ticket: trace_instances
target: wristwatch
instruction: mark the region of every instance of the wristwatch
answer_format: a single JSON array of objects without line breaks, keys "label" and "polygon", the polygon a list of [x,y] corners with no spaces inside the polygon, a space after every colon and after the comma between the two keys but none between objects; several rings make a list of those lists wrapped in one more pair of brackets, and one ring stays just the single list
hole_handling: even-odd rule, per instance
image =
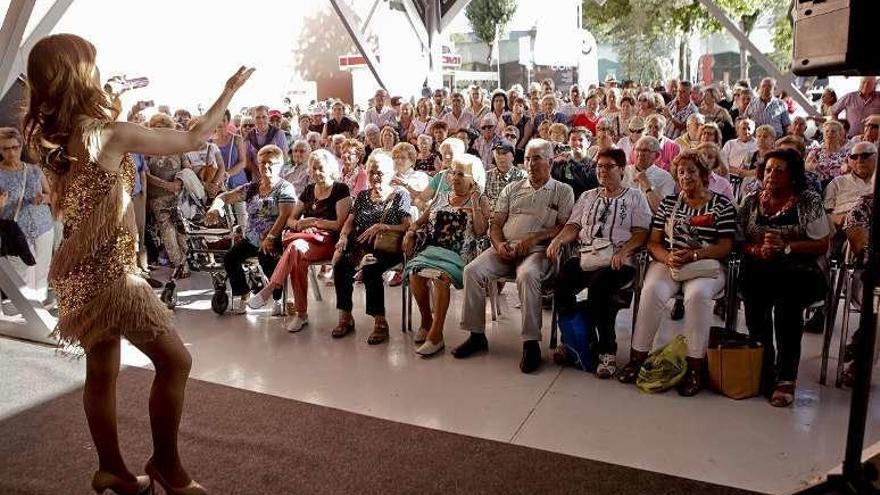
[{"label": "wristwatch", "polygon": [[652,187],[648,187],[644,192],[645,194],[650,193],[653,189]]}]

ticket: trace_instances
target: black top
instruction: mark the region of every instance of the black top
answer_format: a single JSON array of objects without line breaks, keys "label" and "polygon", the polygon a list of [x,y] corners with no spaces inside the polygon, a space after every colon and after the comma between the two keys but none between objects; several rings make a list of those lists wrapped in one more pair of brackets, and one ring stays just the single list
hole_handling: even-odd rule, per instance
[{"label": "black top", "polygon": [[348,117],[344,116],[338,123],[335,119],[329,119],[326,123],[327,135],[330,136],[337,134],[349,133],[353,135],[357,133],[359,127],[357,123]]},{"label": "black top", "polygon": [[570,158],[566,162],[553,163],[551,171],[551,177],[570,186],[573,189],[574,197],[578,199],[583,192],[600,186],[596,174],[596,166],[595,162],[588,158],[581,161],[576,161]]},{"label": "black top", "polygon": [[304,204],[303,217],[311,217],[333,221],[337,220],[336,204],[341,200],[350,197],[349,186],[341,182],[334,182],[328,197],[324,199],[317,199],[315,195],[315,184],[308,184],[299,199]]}]

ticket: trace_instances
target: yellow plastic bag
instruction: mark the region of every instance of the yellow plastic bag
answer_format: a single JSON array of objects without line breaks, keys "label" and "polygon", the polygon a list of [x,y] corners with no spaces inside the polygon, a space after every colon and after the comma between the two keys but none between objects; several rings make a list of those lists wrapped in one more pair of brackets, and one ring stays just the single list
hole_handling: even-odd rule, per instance
[{"label": "yellow plastic bag", "polygon": [[636,384],[641,391],[648,393],[663,392],[675,386],[684,376],[687,370],[687,364],[686,360],[687,350],[686,340],[683,335],[678,335],[667,345],[654,351],[645,361],[640,369]]}]

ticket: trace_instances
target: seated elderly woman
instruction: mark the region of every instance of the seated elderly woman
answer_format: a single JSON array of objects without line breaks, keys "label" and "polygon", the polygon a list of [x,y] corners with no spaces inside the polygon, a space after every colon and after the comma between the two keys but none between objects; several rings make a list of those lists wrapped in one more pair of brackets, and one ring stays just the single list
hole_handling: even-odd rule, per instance
[{"label": "seated elderly woman", "polygon": [[[709,189],[713,192],[721,195],[734,202],[734,193],[733,188],[729,180],[725,177],[726,173],[726,167],[722,164],[720,156],[721,155],[719,147],[715,143],[705,142],[697,146],[695,150],[699,155],[704,164],[711,170],[709,185]],[[672,176],[676,175],[674,171],[670,170]]]},{"label": "seated elderly woman", "polygon": [[688,348],[687,357],[688,371],[677,387],[682,396],[692,396],[701,391],[705,357],[712,317],[712,300],[724,288],[725,276],[720,263],[730,252],[736,231],[736,212],[732,203],[726,198],[709,190],[710,171],[695,151],[685,151],[674,159],[677,182],[681,192],[665,198],[654,215],[647,249],[654,260],[649,267],[642,291],[630,360],[617,377],[622,383],[634,383],[642,365],[651,350],[668,300],[683,288],[685,313],[684,330]]},{"label": "seated elderly woman", "polygon": [[[489,218],[489,200],[481,192],[485,184],[485,173],[482,162],[473,155],[462,155],[453,159],[450,174],[451,190],[439,193],[428,209],[412,225],[407,232],[403,242],[404,251],[409,257],[418,252],[406,265],[405,270],[421,315],[421,324],[414,337],[414,342],[422,344],[415,352],[423,356],[432,356],[444,348],[443,331],[450,298],[450,284],[460,290],[463,286],[462,276],[464,267],[488,246],[487,234]],[[428,278],[433,278],[433,305],[430,300]],[[417,234],[424,229],[424,238],[421,246],[417,246]]]},{"label": "seated elderly woman", "polygon": [[811,149],[806,156],[805,165],[807,170],[817,173],[823,187],[827,185],[833,178],[846,172],[846,159],[849,153],[850,146],[846,139],[844,129],[841,123],[837,121],[827,121],[822,125],[823,139],[822,146]]},{"label": "seated elderly woman", "polygon": [[564,260],[556,281],[554,300],[561,319],[571,318],[578,310],[575,295],[586,287],[590,288],[586,304],[592,327],[589,332],[599,331],[595,351],[598,355],[597,377],[607,379],[617,373],[616,356],[617,348],[615,330],[616,315],[620,307],[613,302],[614,295],[633,280],[636,272],[633,253],[645,244],[651,219],[651,209],[640,190],[623,187],[622,182],[627,158],[621,149],[610,149],[598,152],[596,169],[600,187],[584,192],[575,204],[568,222],[547,248],[547,256],[554,261],[559,257],[563,246],[577,241],[581,252],[580,256]]},{"label": "seated elderly woman", "polygon": [[[265,274],[274,273],[281,247],[280,236],[297,200],[293,185],[277,176],[285,160],[282,150],[274,145],[266,145],[257,152],[259,171],[258,176],[251,182],[217,196],[207,214],[208,224],[216,223],[225,213],[224,205],[231,204],[242,201],[246,203],[246,208],[249,220],[242,239],[232,246],[223,258],[224,267],[233,293],[233,313],[244,314],[250,293],[243,264],[246,259],[256,255]],[[272,293],[275,304],[273,315],[279,315],[284,312],[280,301],[282,292],[279,288]],[[238,305],[234,299],[239,298]]]},{"label": "seated elderly woman", "polygon": [[329,261],[332,257],[338,233],[348,216],[352,201],[347,184],[338,181],[338,166],[332,154],[326,150],[316,150],[310,154],[308,161],[311,182],[299,197],[288,218],[287,226],[292,230],[285,233],[282,240],[286,247],[266,287],[248,302],[249,308],[256,309],[264,305],[273,292],[283,287],[289,276],[293,290],[295,314],[287,326],[288,332],[298,332],[308,323],[307,298],[309,265],[316,262]]},{"label": "seated elderly woman", "polygon": [[[152,212],[158,234],[165,249],[168,259],[177,278],[187,278],[190,274],[186,261],[187,246],[182,214],[178,207],[180,195],[185,187],[180,174],[191,166],[186,153],[163,156],[145,156],[147,186],[147,200],[149,208]],[[149,127],[156,129],[174,129],[176,124],[169,115],[159,113],[150,118]]]},{"label": "seated elderly woman", "polygon": [[351,196],[356,197],[359,193],[367,188],[368,181],[365,167],[361,164],[365,163],[363,156],[365,151],[364,146],[361,142],[355,139],[348,139],[343,143],[342,150],[342,164],[340,172],[340,180],[348,186]]},{"label": "seated elderly woman", "polygon": [[438,149],[441,161],[441,167],[437,174],[434,175],[429,182],[427,188],[422,191],[418,199],[424,203],[431,201],[437,194],[449,191],[450,185],[447,175],[454,157],[459,156],[465,153],[465,142],[460,139],[454,137],[445,139],[440,145]]},{"label": "seated elderly woman", "polygon": [[395,165],[395,173],[391,183],[393,186],[401,188],[407,191],[413,200],[414,205],[421,209],[425,205],[416,199],[420,197],[422,192],[426,190],[431,179],[429,175],[423,171],[417,170],[414,167],[418,155],[415,147],[411,144],[407,142],[400,142],[392,149],[391,156]]},{"label": "seated elderly woman", "polygon": [[820,196],[807,188],[803,158],[792,150],[776,150],[767,154],[762,189],[745,198],[738,214],[738,224],[745,241],[741,286],[748,329],[751,336],[760,340],[764,347],[762,379],[762,390],[775,407],[787,407],[793,402],[803,333],[803,312],[808,305],[824,297],[826,285],[821,263],[828,249],[831,227]]},{"label": "seated elderly woman", "polygon": [[341,338],[354,331],[355,327],[352,314],[353,304],[352,298],[355,273],[359,270],[365,287],[367,314],[374,317],[374,328],[367,342],[371,345],[383,343],[388,339],[389,328],[385,315],[383,273],[403,260],[400,242],[404,232],[409,228],[411,215],[411,202],[409,192],[390,185],[395,173],[393,159],[386,153],[378,150],[369,157],[367,165],[369,188],[358,194],[354,201],[351,211],[340,233],[333,259],[334,268],[333,275],[340,321],[332,332],[333,338]]},{"label": "seated elderly woman", "polygon": [[675,141],[679,146],[681,150],[694,150],[701,141],[701,128],[705,122],[705,117],[699,113],[691,113],[686,120],[686,132],[682,133]]}]

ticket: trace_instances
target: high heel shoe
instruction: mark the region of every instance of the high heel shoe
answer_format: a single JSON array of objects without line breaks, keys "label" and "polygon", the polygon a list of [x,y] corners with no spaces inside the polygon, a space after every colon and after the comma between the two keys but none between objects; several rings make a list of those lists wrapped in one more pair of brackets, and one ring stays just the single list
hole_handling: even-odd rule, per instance
[{"label": "high heel shoe", "polygon": [[157,483],[165,491],[166,495],[207,495],[206,489],[192,479],[189,484],[183,487],[173,487],[166,481],[153,464],[153,460],[151,457],[148,461],[145,467],[145,471],[150,479],[150,486],[154,491],[153,483]]},{"label": "high heel shoe", "polygon": [[126,480],[108,472],[99,470],[95,472],[92,481],[92,487],[97,494],[105,494],[108,490],[115,495],[145,495],[151,492],[151,482],[149,476],[138,476],[134,481]]}]

